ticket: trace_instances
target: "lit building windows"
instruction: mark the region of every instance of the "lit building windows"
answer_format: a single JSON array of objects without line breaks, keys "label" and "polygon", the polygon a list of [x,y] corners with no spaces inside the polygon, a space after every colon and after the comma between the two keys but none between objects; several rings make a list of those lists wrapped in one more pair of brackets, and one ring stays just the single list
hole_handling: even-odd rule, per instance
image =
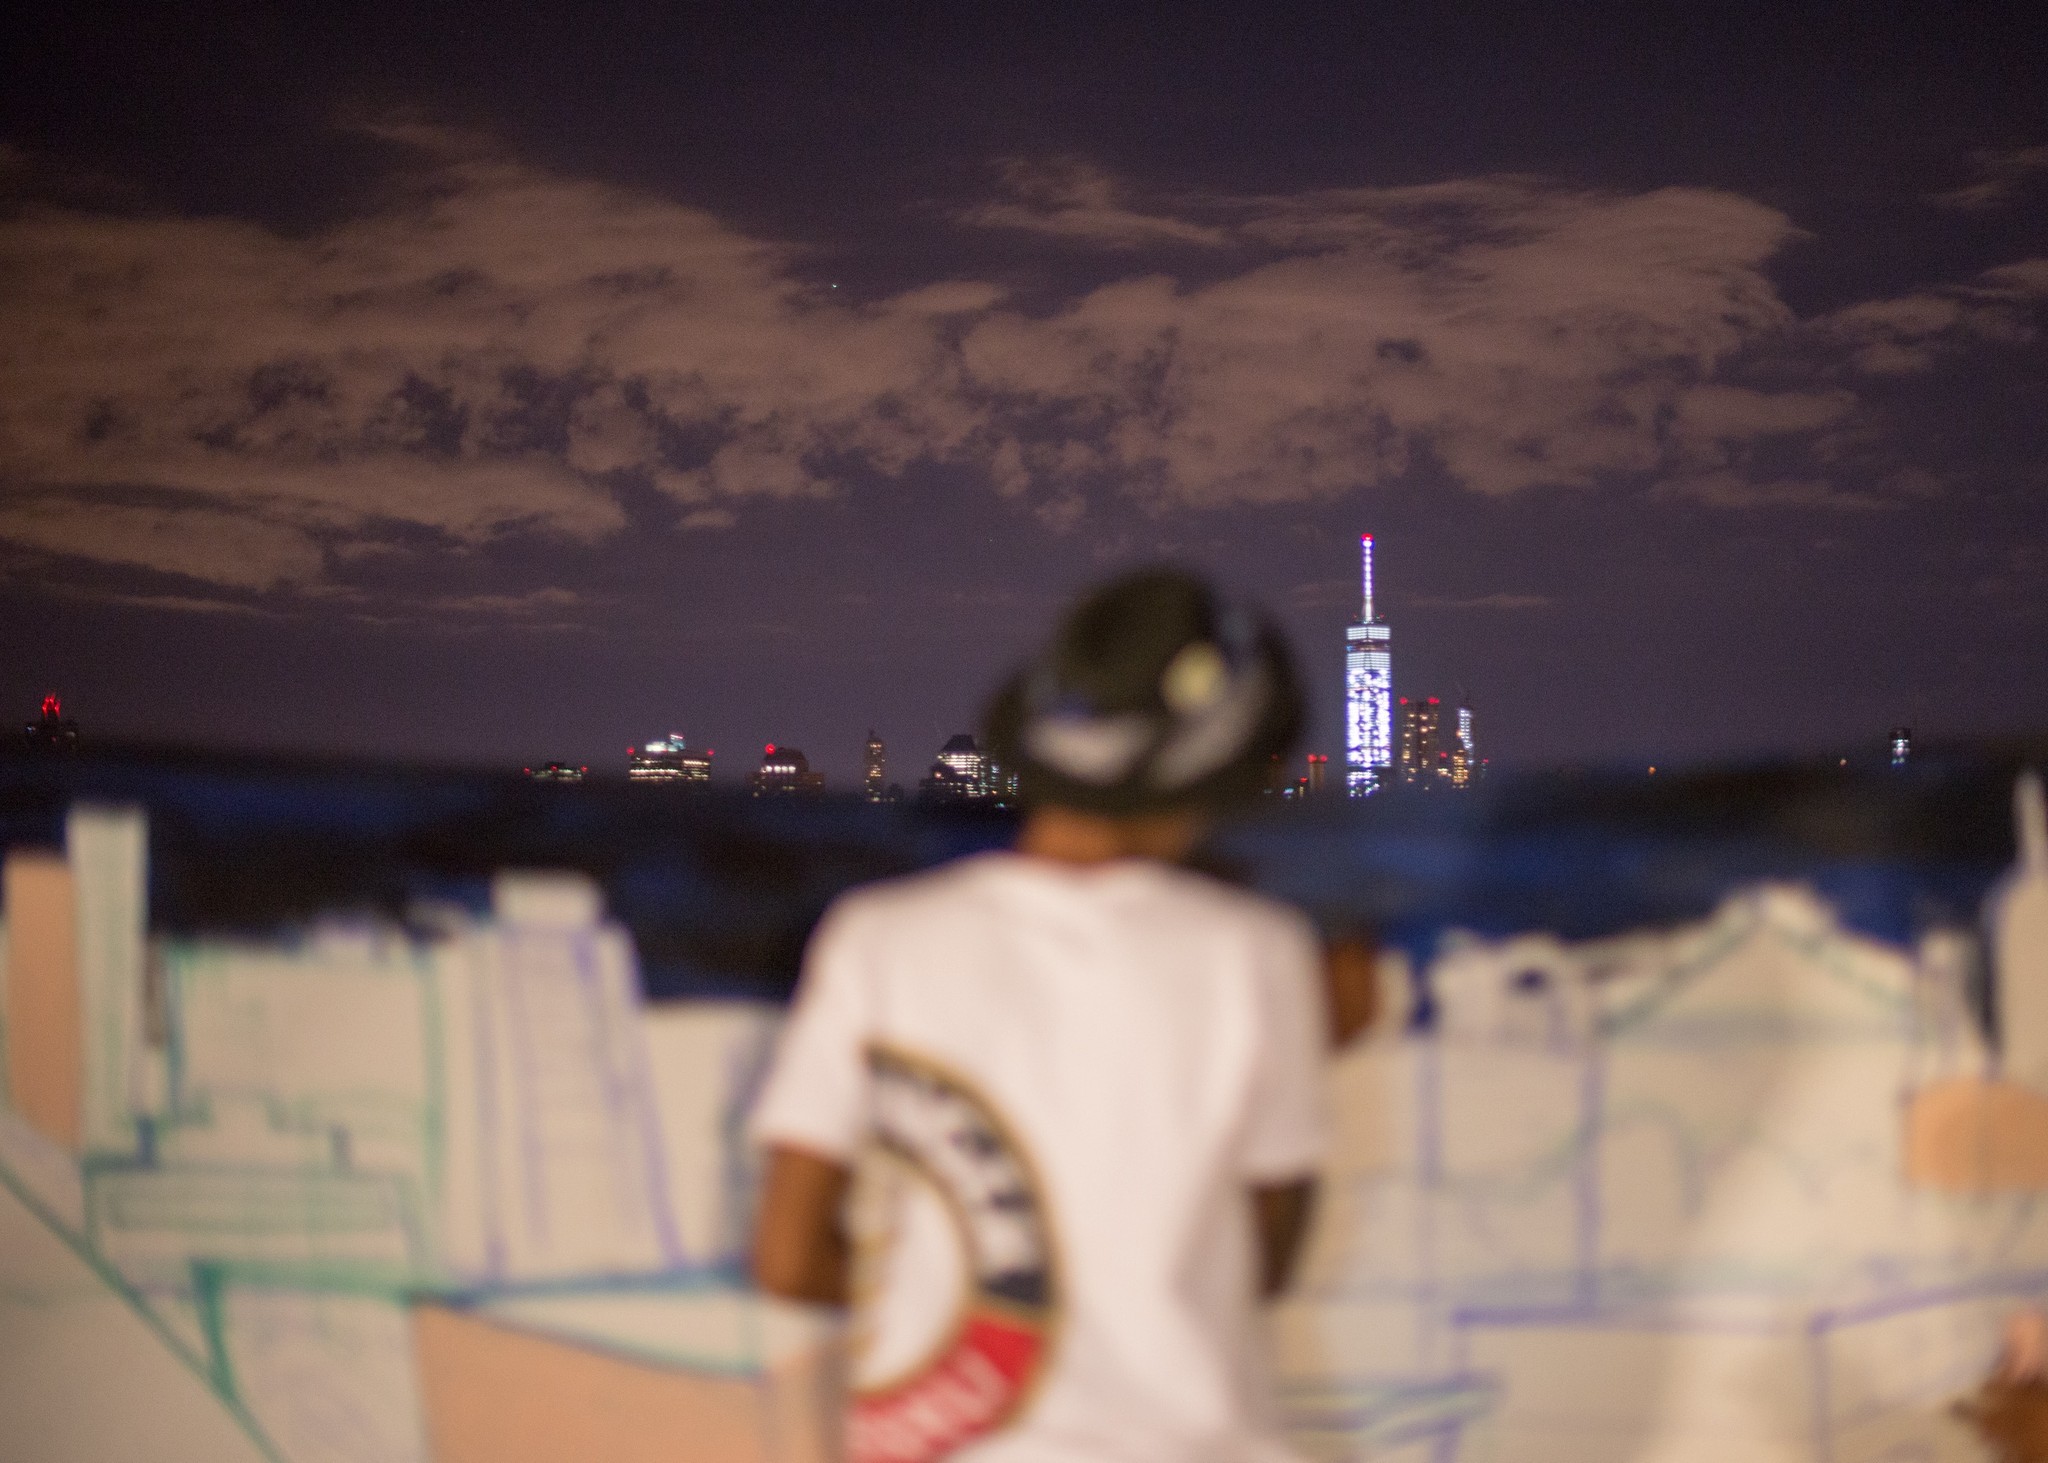
[{"label": "lit building windows", "polygon": [[636,783],[659,783],[695,787],[707,785],[711,780],[712,752],[689,749],[681,733],[671,732],[668,738],[649,741],[637,749],[629,748],[628,779]]},{"label": "lit building windows", "polygon": [[554,761],[539,766],[521,769],[529,779],[542,782],[571,783],[581,782],[587,775],[588,767]]},{"label": "lit building windows", "polygon": [[755,796],[811,796],[823,793],[824,775],[810,769],[807,759],[800,749],[770,743],[765,747],[761,764],[747,778],[749,790]]},{"label": "lit building windows", "polygon": [[1016,791],[1016,777],[987,758],[971,734],[961,733],[950,738],[940,750],[925,776],[918,783],[917,794],[919,801],[927,804],[982,803],[1002,805],[1014,799]]},{"label": "lit building windows", "polygon": [[888,801],[886,778],[886,752],[884,743],[874,731],[870,728],[864,748],[863,775],[863,795],[866,801],[876,803]]},{"label": "lit building windows", "polygon": [[1376,617],[1373,594],[1373,537],[1361,535],[1362,599],[1360,620],[1347,629],[1346,682],[1346,792],[1352,796],[1364,796],[1378,790],[1393,759],[1390,629]]}]

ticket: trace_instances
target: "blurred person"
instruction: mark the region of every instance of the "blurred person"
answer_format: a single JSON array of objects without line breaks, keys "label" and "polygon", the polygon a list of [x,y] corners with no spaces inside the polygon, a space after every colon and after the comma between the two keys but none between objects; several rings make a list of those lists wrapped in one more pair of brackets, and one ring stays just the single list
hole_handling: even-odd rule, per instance
[{"label": "blurred person", "polygon": [[1181,867],[1219,810],[1254,795],[1299,728],[1300,697],[1285,647],[1271,625],[1186,574],[1155,569],[1112,583],[1075,607],[1045,650],[996,696],[986,720],[992,756],[1018,773],[1026,815],[1014,847],[844,896],[821,922],[751,1130],[768,1155],[752,1260],[759,1285],[784,1298],[851,1309],[846,1445],[852,1463],[1051,1463],[1284,1461],[1261,1344],[1258,1303],[1284,1289],[1310,1215],[1326,1124],[1320,1101],[1328,988],[1316,933],[1296,912]]}]

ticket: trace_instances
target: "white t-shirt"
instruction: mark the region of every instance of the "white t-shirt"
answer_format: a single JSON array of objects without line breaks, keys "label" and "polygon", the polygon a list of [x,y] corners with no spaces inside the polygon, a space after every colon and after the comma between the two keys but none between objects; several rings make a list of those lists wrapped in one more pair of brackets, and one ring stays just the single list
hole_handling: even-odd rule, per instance
[{"label": "white t-shirt", "polygon": [[1303,917],[1262,898],[1150,861],[1080,867],[994,852],[845,896],[821,923],[751,1131],[757,1142],[803,1149],[853,1166],[854,1305],[848,1450],[853,1463],[1222,1463],[1283,1459],[1261,1361],[1254,1230],[1247,1188],[1310,1176],[1321,1157],[1323,1021],[1315,937]]}]

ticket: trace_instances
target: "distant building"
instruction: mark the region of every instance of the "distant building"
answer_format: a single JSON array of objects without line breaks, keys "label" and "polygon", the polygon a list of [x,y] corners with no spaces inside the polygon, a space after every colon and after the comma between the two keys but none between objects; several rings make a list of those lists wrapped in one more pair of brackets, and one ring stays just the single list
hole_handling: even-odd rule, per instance
[{"label": "distant building", "polygon": [[535,781],[572,783],[581,782],[587,776],[588,767],[552,761],[538,767],[529,767],[522,769],[526,776]]},{"label": "distant building", "polygon": [[1909,762],[1912,752],[1912,733],[1910,727],[1896,726],[1891,729],[1889,742],[1890,754],[1890,765],[1894,768],[1902,768]]},{"label": "distant building", "polygon": [[916,788],[918,801],[929,804],[974,803],[1000,803],[1015,797],[1016,777],[999,767],[987,757],[971,734],[961,733],[949,738]]},{"label": "distant building", "polygon": [[888,802],[888,786],[886,782],[886,751],[884,743],[874,731],[870,728],[864,748],[863,777],[863,794],[867,802]]},{"label": "distant building", "polygon": [[824,774],[811,770],[803,752],[797,748],[770,743],[765,746],[761,765],[747,776],[748,789],[755,796],[814,796],[823,792]]},{"label": "distant building", "polygon": [[1481,779],[1486,764],[1477,752],[1471,707],[1460,706],[1457,710],[1455,740],[1450,750],[1449,767],[1449,779],[1452,787],[1459,789],[1469,788]]},{"label": "distant building", "polygon": [[967,733],[960,733],[949,739],[937,754],[937,762],[947,767],[961,779],[978,787],[983,784],[986,767],[986,759],[974,737]]},{"label": "distant building", "polygon": [[1392,737],[1392,690],[1390,628],[1376,616],[1373,591],[1373,537],[1361,534],[1361,615],[1346,631],[1346,792],[1352,796],[1369,795],[1380,787],[1393,760]]},{"label": "distant building", "polygon": [[1311,753],[1306,756],[1307,771],[1301,783],[1301,790],[1305,797],[1320,797],[1325,793],[1327,785],[1326,773],[1329,760],[1328,756]]},{"label": "distant building", "polygon": [[1396,773],[1399,783],[1406,787],[1433,787],[1450,777],[1449,748],[1443,736],[1441,702],[1435,697],[1416,699],[1401,697],[1396,705],[1397,745]]},{"label": "distant building", "polygon": [[76,721],[63,715],[61,700],[56,694],[50,694],[43,697],[38,720],[27,724],[24,730],[27,746],[33,752],[62,754],[77,752],[81,735]]},{"label": "distant building", "polygon": [[924,777],[918,781],[916,795],[918,802],[928,805],[941,805],[979,803],[985,798],[979,780],[962,775],[944,762],[934,761]]},{"label": "distant building", "polygon": [[1483,777],[1487,761],[1478,754],[1470,707],[1456,707],[1455,719],[1448,724],[1440,698],[1402,698],[1396,704],[1397,754],[1395,773],[1399,786],[1423,789],[1469,789]]},{"label": "distant building", "polygon": [[681,733],[671,732],[667,739],[649,741],[637,749],[629,748],[628,780],[637,783],[663,783],[695,787],[709,785],[713,752],[688,749]]}]

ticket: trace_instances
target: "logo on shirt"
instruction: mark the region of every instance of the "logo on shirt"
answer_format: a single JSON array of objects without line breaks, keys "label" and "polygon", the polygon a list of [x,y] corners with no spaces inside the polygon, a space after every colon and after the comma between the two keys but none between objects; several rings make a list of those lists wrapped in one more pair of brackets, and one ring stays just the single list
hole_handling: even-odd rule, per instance
[{"label": "logo on shirt", "polygon": [[1021,1408],[1048,1360],[1057,1320],[1058,1278],[1049,1220],[1029,1155],[986,1098],[960,1075],[919,1057],[879,1046],[869,1048],[874,1154],[855,1199],[855,1383],[848,1438],[851,1463],[929,1463],[1005,1425]]}]

